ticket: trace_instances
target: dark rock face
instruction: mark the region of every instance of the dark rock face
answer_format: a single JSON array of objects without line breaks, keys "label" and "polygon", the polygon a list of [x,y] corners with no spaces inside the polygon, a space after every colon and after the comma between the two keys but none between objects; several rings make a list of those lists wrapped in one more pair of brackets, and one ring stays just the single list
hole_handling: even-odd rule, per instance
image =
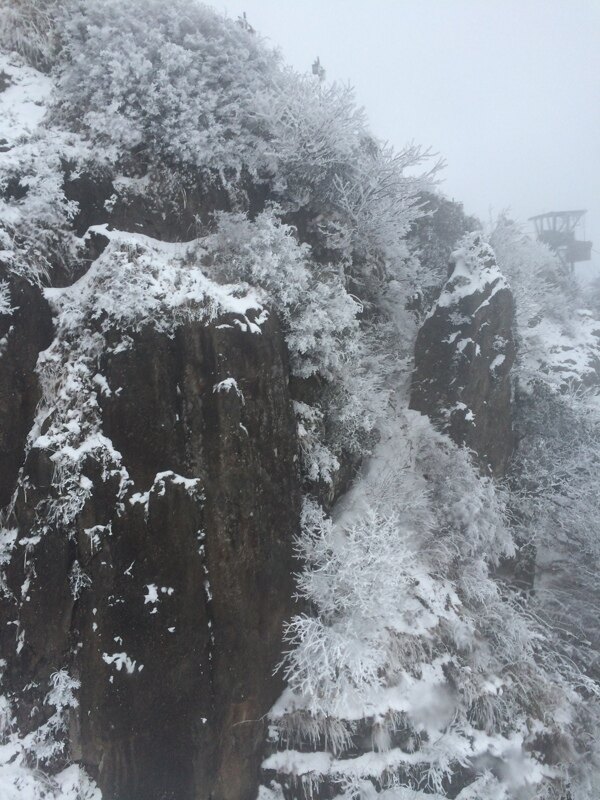
[{"label": "dark rock face", "polygon": [[245,209],[251,218],[264,209],[268,194],[268,185],[252,179],[246,174],[242,175],[239,187],[233,201],[229,190],[225,188],[222,177],[216,172],[187,173],[174,169],[161,169],[133,159],[127,168],[133,177],[111,175],[108,171],[92,174],[86,172],[71,174],[71,165],[64,164],[64,190],[66,198],[77,203],[78,209],[73,220],[73,226],[77,236],[83,236],[90,226],[106,223],[119,230],[141,233],[163,241],[184,241],[192,239],[201,231],[211,229],[215,211],[232,211],[232,206]]},{"label": "dark rock face", "polygon": [[12,277],[8,282],[12,314],[0,314],[0,507],[7,505],[15,488],[19,470],[24,461],[26,440],[32,424],[35,410],[39,397],[38,381],[35,368],[39,352],[49,346],[52,340],[53,330],[50,310],[40,290],[23,279]]},{"label": "dark rock face", "polygon": [[410,407],[425,413],[457,442],[465,445],[474,452],[483,469],[497,475],[504,474],[513,450],[513,437],[511,411],[511,391],[509,373],[515,357],[515,348],[512,331],[514,313],[512,293],[496,265],[494,253],[476,232],[465,237],[450,266],[450,274],[437,303],[421,328],[417,337]]},{"label": "dark rock face", "polygon": [[275,316],[262,323],[262,335],[244,332],[226,315],[210,326],[188,323],[171,338],[150,329],[131,335],[127,348],[106,348],[97,366],[106,383],[98,393],[103,433],[120,453],[130,480],[104,469],[88,455],[83,472],[93,487],[69,534],[57,520],[31,539],[35,514],[52,495],[53,465],[44,449],[30,449],[16,504],[7,526],[18,530],[13,557],[6,568],[4,595],[0,602],[0,647],[8,662],[3,685],[19,700],[17,712],[21,733],[39,728],[55,710],[43,701],[54,674],[63,669],[80,682],[79,706],[69,714],[68,751],[53,760],[58,767],[64,757],[81,763],[98,782],[105,800],[251,800],[256,794],[265,730],[263,718],[283,687],[273,671],[281,656],[283,621],[293,613],[292,541],[299,528],[300,495],[295,424],[289,394],[287,356]]}]

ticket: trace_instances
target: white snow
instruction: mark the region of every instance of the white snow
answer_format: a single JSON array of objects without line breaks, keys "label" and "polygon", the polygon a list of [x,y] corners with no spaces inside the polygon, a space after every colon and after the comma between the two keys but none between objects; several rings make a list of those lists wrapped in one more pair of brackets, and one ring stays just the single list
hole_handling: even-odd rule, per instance
[{"label": "white snow", "polygon": [[[186,262],[186,257],[192,248],[198,250],[202,245],[201,239],[185,243],[168,243],[140,234],[109,230],[107,225],[91,226],[86,235],[97,233],[109,239],[109,244],[102,254],[79,280],[65,288],[48,288],[44,295],[70,326],[82,323],[85,314],[94,319],[107,315],[114,327],[136,331],[147,325],[169,334],[185,322],[200,321],[207,323],[226,313],[240,315],[243,321],[239,324],[253,332],[260,332],[260,326],[266,319],[258,292],[239,284],[219,284],[209,279],[201,269]],[[250,322],[248,316],[252,310],[258,313],[256,322]]]},{"label": "white snow", "polygon": [[18,534],[18,529],[14,528],[7,529],[9,528],[0,528],[0,566],[7,564],[10,562],[12,551],[13,551]]},{"label": "white snow", "polygon": [[[153,583],[146,585],[147,592],[144,598],[144,603],[145,605],[149,603],[155,605],[160,602],[160,594],[165,594],[170,597],[174,594],[174,588],[167,586],[159,586]],[[155,610],[154,608],[152,614]]]},{"label": "white snow", "polygon": [[50,78],[25,64],[19,55],[0,53],[0,74],[4,73],[8,77],[9,85],[0,94],[0,146],[11,146],[20,139],[31,136],[42,120],[46,112],[46,108],[52,89],[52,82]]},{"label": "white snow", "polygon": [[112,395],[112,392],[105,377],[98,373],[97,373],[92,378],[93,382],[97,385],[102,395],[109,397]]},{"label": "white snow", "polygon": [[541,380],[557,390],[563,390],[573,384],[582,384],[595,383],[598,378],[598,365],[600,361],[600,322],[591,317],[584,311],[578,311],[569,325],[547,316],[540,319],[535,324],[521,331],[524,341],[519,363],[520,371],[525,383],[535,380]]},{"label": "white snow", "polygon": [[238,385],[236,380],[232,377],[228,377],[213,386],[213,393],[218,393],[222,392],[229,393],[233,391],[238,397],[243,405],[245,404],[244,396]]},{"label": "white snow", "polygon": [[438,300],[436,305],[442,307],[450,307],[459,303],[463,298],[480,293],[489,292],[489,296],[482,303],[475,313],[485,306],[498,291],[510,288],[506,279],[496,264],[495,254],[491,248],[483,239],[480,233],[476,232],[465,237],[465,242],[462,247],[453,252],[452,257],[454,268]]},{"label": "white snow", "polygon": [[137,665],[137,662],[129,657],[126,652],[120,652],[110,655],[107,653],[103,653],[102,656],[103,661],[109,665],[114,665],[119,673],[124,667],[124,671],[128,674],[133,674],[137,671],[139,672],[143,670],[143,665]]},{"label": "white snow", "polygon": [[158,588],[156,584],[150,584],[146,586],[147,592],[144,598],[144,604],[149,604],[147,603],[155,604],[159,602],[159,592]]},{"label": "white snow", "polygon": [[489,368],[492,373],[501,366],[506,360],[506,355],[500,354],[495,357],[491,363]]},{"label": "white snow", "polygon": [[77,765],[71,765],[57,774],[51,777],[41,774],[40,770],[27,767],[21,754],[14,759],[10,759],[7,755],[0,753],[0,797],[4,800],[103,800],[100,790],[85,772],[83,768]]},{"label": "white snow", "polygon": [[183,486],[186,492],[191,496],[201,499],[201,495],[199,489],[201,482],[199,478],[187,478],[176,473],[174,471],[168,470],[156,474],[151,487],[145,492],[137,492],[130,495],[129,500],[130,505],[143,505],[146,517],[149,512],[149,504],[152,494],[161,497],[165,495],[167,483]]},{"label": "white snow", "polygon": [[10,288],[8,282],[2,280],[0,283],[0,315],[12,315],[16,309],[11,306]]}]

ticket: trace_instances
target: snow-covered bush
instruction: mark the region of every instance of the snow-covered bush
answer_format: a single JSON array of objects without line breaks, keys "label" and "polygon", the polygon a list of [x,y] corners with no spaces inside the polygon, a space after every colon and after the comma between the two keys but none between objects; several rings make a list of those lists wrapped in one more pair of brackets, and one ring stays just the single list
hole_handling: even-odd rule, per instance
[{"label": "snow-covered bush", "polygon": [[[400,511],[391,511],[385,516],[376,509],[369,508],[357,523],[338,531],[317,505],[308,500],[304,512],[304,533],[298,544],[305,566],[298,583],[300,593],[319,609],[319,617],[300,616],[295,619],[288,630],[289,641],[293,646],[288,655],[286,676],[291,687],[308,698],[312,708],[318,713],[339,715],[341,710],[355,705],[376,688],[383,685],[390,658],[390,631],[408,632],[403,615],[413,616],[427,626],[427,612],[411,595],[412,571],[416,568],[414,550],[408,546],[402,529]],[[413,512],[419,509],[419,503],[413,503]],[[421,625],[415,619],[415,629]]]},{"label": "snow-covered bush", "polygon": [[515,298],[518,346],[517,351],[517,377],[524,388],[542,380],[555,391],[567,391],[571,384],[594,385],[598,380],[599,347],[598,324],[588,307],[588,297],[583,297],[574,277],[549,248],[524,233],[521,227],[504,216],[501,215],[489,239],[496,253],[499,265],[508,278]]},{"label": "snow-covered bush", "polygon": [[11,305],[11,299],[10,288],[9,284],[5,281],[0,281],[0,315],[11,315],[15,309]]},{"label": "snow-covered bush", "polygon": [[[374,751],[362,764],[361,778],[423,790],[426,785],[443,795],[453,773],[472,783],[481,764],[494,765],[495,775],[502,777],[501,763],[508,765],[497,789],[524,786],[526,770],[533,784],[556,776],[535,753],[536,736],[558,736],[547,711],[563,707],[566,695],[537,662],[537,636],[516,601],[492,580],[489,569],[514,551],[506,514],[506,496],[488,480],[479,478],[466,453],[437,432],[420,415],[400,413],[382,430],[382,440],[360,481],[344,499],[332,520],[311,500],[304,507],[304,533],[297,544],[305,566],[298,580],[299,591],[316,613],[297,616],[288,627],[289,650],[283,666],[290,688],[271,712],[283,741],[292,748],[304,740],[319,750],[313,760],[292,750],[275,753],[264,766],[319,783],[331,779],[341,787],[355,772],[354,759],[343,756],[354,747],[359,719],[371,726]],[[328,749],[338,757],[323,759]]]},{"label": "snow-covered bush", "polygon": [[217,218],[217,231],[202,243],[208,254],[206,259],[218,275],[228,280],[245,280],[252,286],[262,287],[286,324],[286,336],[294,374],[305,378],[317,373],[324,378],[339,379],[344,361],[353,355],[357,345],[359,304],[346,290],[336,270],[331,266],[314,264],[310,258],[310,250],[307,245],[298,244],[291,227],[282,223],[272,211],[259,215],[253,222],[239,214],[220,214]]},{"label": "snow-covered bush", "polygon": [[0,70],[5,75],[9,88],[0,94],[0,138],[4,145],[0,154],[0,260],[9,273],[15,273],[37,283],[47,281],[52,272],[67,272],[76,260],[75,244],[70,224],[78,206],[67,199],[64,192],[65,164],[70,163],[74,172],[90,159],[86,146],[75,134],[46,131],[42,126],[52,87],[52,80],[26,65],[18,55],[0,54]]},{"label": "snow-covered bush", "polygon": [[[100,791],[81,766],[71,765],[50,777],[39,768],[63,756],[63,735],[67,727],[69,710],[78,706],[76,694],[80,682],[71,677],[66,670],[62,669],[51,674],[44,705],[54,709],[46,723],[26,736],[20,736],[14,728],[13,711],[5,695],[0,697],[0,796],[5,800],[102,800]],[[0,662],[0,672],[4,667],[6,662]]]},{"label": "snow-covered bush", "polygon": [[63,186],[62,160],[72,156],[77,159],[82,153],[79,147],[59,138],[34,138],[0,154],[0,256],[10,271],[34,282],[47,282],[54,269],[67,269],[76,261],[76,243],[69,224],[76,210],[76,204],[66,199]]},{"label": "snow-covered bush", "polygon": [[516,534],[523,547],[522,561],[529,562],[528,580],[533,591],[529,601],[530,610],[544,626],[543,656],[550,668],[572,687],[572,728],[575,732],[575,757],[568,768],[574,798],[593,799],[600,773],[600,751],[598,747],[598,732],[600,728],[600,641],[597,624],[600,601],[597,578],[600,567],[600,549],[596,521],[600,516],[600,411],[597,394],[574,387],[568,394],[542,381],[517,396],[519,447],[512,470],[512,505]]},{"label": "snow-covered bush", "polygon": [[522,226],[505,215],[500,215],[490,236],[490,243],[496,254],[498,262],[510,283],[516,299],[517,323],[523,333],[529,328],[535,327],[542,317],[549,317],[564,323],[568,321],[577,297],[577,284],[567,268],[562,265],[556,255],[544,244],[534,239],[523,230]]},{"label": "snow-covered bush", "polygon": [[[407,176],[406,170],[423,162],[430,154],[413,145],[398,153],[375,139],[369,130],[363,110],[357,107],[352,87],[322,84],[308,76],[297,76],[292,73],[282,73],[274,99],[270,94],[263,101],[270,106],[263,113],[273,130],[272,147],[280,166],[280,179],[285,185],[278,187],[292,207],[326,207],[338,212],[338,228],[323,229],[324,237],[349,239],[355,250],[363,256],[377,248],[381,253],[398,246],[415,214],[416,196],[426,183],[422,177]],[[330,226],[337,221],[335,215],[322,223]]]},{"label": "snow-covered bush", "polygon": [[125,4],[116,0],[97,2],[70,0],[63,2],[58,24],[63,45],[59,64],[57,112],[62,122],[87,133],[95,143],[115,149],[115,155],[122,155],[134,148],[143,150],[149,161],[160,159],[215,170],[221,174],[238,173],[244,165],[253,172],[268,165],[265,155],[266,135],[256,114],[255,95],[269,83],[279,60],[257,37],[201,4],[179,0],[165,4],[159,0],[134,0]]},{"label": "snow-covered bush", "polygon": [[594,313],[596,317],[600,317],[600,275],[590,282],[589,286],[586,289],[587,304]]},{"label": "snow-covered bush", "polygon": [[285,183],[281,187],[291,207],[299,208],[315,202],[328,203],[335,188],[335,181],[352,169],[360,148],[371,146],[376,149],[376,143],[369,137],[364,111],[356,106],[353,89],[344,86],[323,84],[309,76],[298,76],[291,69],[281,73],[274,91],[268,90],[259,100],[264,121],[273,130],[272,151],[282,169],[281,179]]},{"label": "snow-covered bush", "polygon": [[404,240],[409,227],[419,215],[419,193],[430,186],[439,165],[434,165],[426,175],[410,172],[431,158],[429,152],[412,144],[397,152],[375,138],[368,128],[363,110],[357,107],[351,87],[325,84],[287,71],[279,75],[274,91],[270,88],[262,99],[264,119],[271,129],[270,150],[277,158],[277,173],[273,188],[283,208],[294,216],[317,251],[333,254],[336,261],[344,266],[361,296],[371,300],[376,293],[377,282],[386,276],[397,277],[407,268],[408,252]]}]

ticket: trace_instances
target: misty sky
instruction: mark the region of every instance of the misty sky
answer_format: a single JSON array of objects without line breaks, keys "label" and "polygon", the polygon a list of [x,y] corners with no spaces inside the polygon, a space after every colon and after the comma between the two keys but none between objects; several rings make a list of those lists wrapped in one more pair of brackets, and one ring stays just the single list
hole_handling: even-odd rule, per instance
[{"label": "misty sky", "polygon": [[[594,268],[600,271],[600,0],[213,0],[212,5],[236,18],[244,10],[251,24],[281,50],[287,62],[304,72],[318,54],[329,79],[354,84],[358,102],[366,108],[374,133],[399,147],[411,140],[431,147],[447,161],[441,189],[485,221],[506,207],[521,221],[543,211],[588,208],[586,235],[594,241]],[[578,276],[590,274],[590,265],[579,265]]]}]

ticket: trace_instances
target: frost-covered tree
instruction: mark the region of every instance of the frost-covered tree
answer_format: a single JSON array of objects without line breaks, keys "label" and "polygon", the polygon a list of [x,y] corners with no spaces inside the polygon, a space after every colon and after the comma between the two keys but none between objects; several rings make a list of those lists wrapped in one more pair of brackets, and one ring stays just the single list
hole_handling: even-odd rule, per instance
[{"label": "frost-covered tree", "polygon": [[518,345],[517,360],[517,378],[524,383],[542,380],[558,390],[567,388],[572,383],[592,384],[596,381],[597,339],[594,332],[597,327],[592,315],[586,310],[587,300],[583,298],[574,276],[560,263],[557,256],[544,245],[523,232],[522,226],[501,215],[490,237],[490,241],[496,253],[499,265],[508,278],[515,298]]},{"label": "frost-covered tree", "polygon": [[562,265],[556,255],[544,244],[534,239],[524,231],[522,225],[509,218],[505,213],[498,217],[490,236],[490,242],[496,253],[499,262],[513,288],[517,304],[518,325],[523,330],[534,327],[543,316],[562,321],[567,321],[577,297],[577,285],[567,268]]},{"label": "frost-covered tree", "polygon": [[584,299],[572,277],[546,247],[527,236],[517,224],[501,216],[491,237],[500,263],[510,279],[516,302],[519,349],[516,372],[515,423],[518,444],[509,479],[511,513],[515,535],[520,547],[515,564],[521,584],[529,588],[528,610],[543,624],[541,659],[572,688],[572,752],[566,779],[573,797],[593,798],[600,767],[597,746],[600,723],[598,700],[598,643],[596,633],[598,598],[595,576],[598,568],[598,542],[594,522],[599,516],[597,475],[600,434],[597,395],[599,354],[596,319],[583,307]]},{"label": "frost-covered tree", "polygon": [[[288,633],[291,648],[283,665],[290,688],[272,712],[273,721],[287,749],[273,754],[264,765],[281,781],[297,781],[306,788],[324,786],[341,793],[359,777],[363,784],[354,788],[361,797],[371,788],[406,787],[417,796],[477,791],[483,774],[488,774],[486,797],[519,797],[527,785],[536,785],[541,795],[560,784],[547,743],[562,747],[567,732],[550,720],[566,706],[567,690],[538,661],[537,634],[516,600],[490,578],[490,570],[501,558],[514,552],[505,512],[507,496],[488,479],[479,478],[466,453],[434,430],[423,418],[411,413],[391,420],[363,478],[331,519],[308,500],[299,548],[306,566],[299,578],[299,590],[315,611],[292,620]],[[356,759],[356,749],[367,751]]]},{"label": "frost-covered tree", "polygon": [[600,559],[596,521],[600,514],[600,417],[596,395],[578,390],[560,394],[545,383],[538,383],[517,396],[519,446],[511,474],[512,490],[511,502],[516,534],[523,545],[524,556],[529,554],[529,581],[532,591],[528,606],[541,622],[544,630],[544,656],[555,671],[571,685],[577,699],[574,704],[575,756],[570,771],[574,797],[591,798],[600,775],[600,753],[597,746],[600,727],[600,644],[597,628],[598,610],[600,603],[597,581]]},{"label": "frost-covered tree", "polygon": [[223,174],[239,172],[243,165],[254,171],[268,164],[265,153],[267,134],[256,112],[255,95],[271,81],[278,64],[277,56],[264,46],[261,40],[233,21],[225,19],[202,4],[178,0],[167,4],[154,0],[135,0],[127,5],[111,0],[96,3],[67,0],[61,4],[58,23],[63,45],[56,68],[59,91],[56,113],[62,123],[83,131],[100,146],[113,148],[118,156],[134,150],[143,152],[151,160],[162,159],[215,170]]}]

